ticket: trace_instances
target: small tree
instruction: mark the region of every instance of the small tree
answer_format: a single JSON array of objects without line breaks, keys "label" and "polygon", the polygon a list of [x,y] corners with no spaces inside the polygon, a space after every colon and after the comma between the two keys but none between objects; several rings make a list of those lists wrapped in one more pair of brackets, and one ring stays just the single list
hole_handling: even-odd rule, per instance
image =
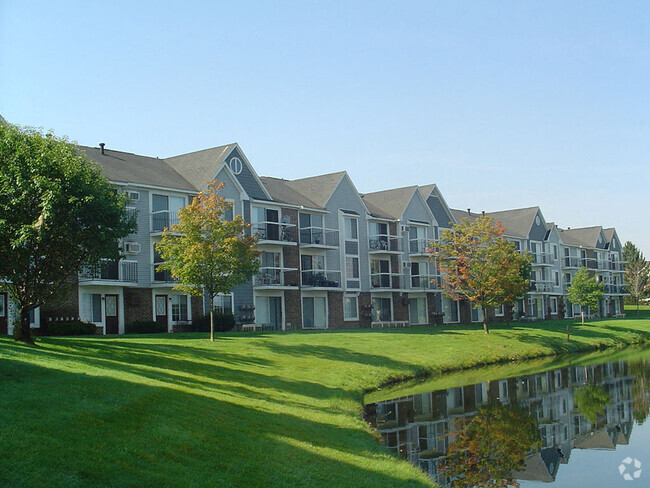
[{"label": "small tree", "polygon": [[257,273],[259,266],[256,236],[244,234],[251,227],[239,215],[230,220],[224,219],[224,213],[232,207],[232,203],[217,194],[224,185],[215,180],[188,205],[179,211],[179,223],[164,231],[161,241],[156,247],[164,261],[157,269],[169,271],[180,283],[173,288],[198,296],[207,295],[210,301],[210,340],[214,341],[213,300],[220,293],[229,293],[233,287],[250,279],[253,274]]},{"label": "small tree", "polygon": [[[595,277],[590,278],[587,267],[581,267],[571,281],[567,297],[570,302],[581,306],[582,325],[584,325],[584,307],[596,307],[604,295],[602,283],[598,282]],[[570,336],[570,325],[567,329],[567,335]]]},{"label": "small tree", "polygon": [[32,343],[29,319],[30,311],[42,305],[60,292],[70,277],[75,275],[86,264],[97,264],[102,258],[115,259],[119,257],[118,240],[135,230],[135,219],[126,216],[126,196],[118,194],[96,165],[77,153],[75,146],[49,133],[45,135],[36,130],[0,123],[0,279],[18,305],[21,322],[13,329],[16,340]]},{"label": "small tree", "polygon": [[650,283],[650,263],[646,262],[643,254],[632,242],[628,241],[624,244],[623,253],[623,259],[625,263],[625,267],[626,273],[625,277],[630,295],[630,299],[636,304],[637,312],[637,316],[639,316],[639,304],[640,300],[647,296]]},{"label": "small tree", "polygon": [[435,248],[428,250],[437,261],[442,277],[442,284],[445,294],[454,300],[464,299],[472,302],[475,307],[481,307],[483,311],[483,323],[485,334],[489,333],[486,318],[487,308],[512,303],[518,298],[524,295],[529,285],[528,269],[532,258],[527,254],[521,255],[516,249],[513,243],[503,238],[504,228],[500,223],[493,223],[491,218],[483,216],[471,222],[465,218],[451,229],[443,231],[440,242]]}]

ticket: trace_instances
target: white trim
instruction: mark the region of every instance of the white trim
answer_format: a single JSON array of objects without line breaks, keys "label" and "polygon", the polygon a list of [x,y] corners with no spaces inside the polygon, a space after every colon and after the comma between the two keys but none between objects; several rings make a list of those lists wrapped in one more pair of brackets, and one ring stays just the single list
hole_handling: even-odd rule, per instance
[{"label": "white trim", "polygon": [[109,180],[110,183],[117,186],[130,187],[134,187],[149,190],[163,191],[174,192],[182,193],[188,195],[195,195],[199,192],[196,190],[190,190],[159,186],[155,185],[150,185],[141,183],[129,182],[121,182],[117,181]]},{"label": "white trim", "polygon": [[[344,322],[356,321],[360,320],[359,307],[359,293],[344,293],[343,296],[343,310]],[[356,300],[356,317],[352,317],[348,318],[345,317],[345,299],[347,298],[355,298]]]}]

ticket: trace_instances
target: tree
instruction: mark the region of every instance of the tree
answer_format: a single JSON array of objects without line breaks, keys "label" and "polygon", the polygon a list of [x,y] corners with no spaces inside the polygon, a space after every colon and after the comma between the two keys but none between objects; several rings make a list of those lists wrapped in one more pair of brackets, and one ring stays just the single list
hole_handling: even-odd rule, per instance
[{"label": "tree", "polygon": [[[598,282],[595,277],[590,278],[587,267],[581,267],[571,281],[567,297],[569,301],[582,307],[582,325],[584,325],[584,307],[596,307],[604,295],[602,283]],[[567,335],[570,335],[570,326],[567,329]]]},{"label": "tree", "polygon": [[207,295],[210,301],[210,339],[214,341],[214,329],[212,305],[215,297],[220,293],[229,293],[233,287],[250,279],[259,269],[257,242],[256,236],[244,234],[251,227],[239,215],[228,221],[224,217],[225,211],[232,209],[232,203],[217,194],[224,184],[215,180],[188,205],[179,211],[179,223],[164,231],[161,241],[156,247],[164,261],[157,269],[169,271],[180,282],[173,288],[198,296]]},{"label": "tree", "polygon": [[496,404],[479,408],[477,415],[469,417],[459,417],[454,424],[453,440],[450,445],[447,454],[440,467],[446,476],[455,480],[451,486],[476,487],[498,487],[519,486],[513,476],[513,472],[523,466],[527,454],[533,449],[540,448],[542,444],[536,419],[525,409],[517,405],[508,405]]},{"label": "tree", "polygon": [[628,290],[631,300],[636,304],[637,310],[637,316],[639,316],[639,301],[647,295],[650,284],[650,263],[646,262],[643,254],[632,242],[628,241],[624,244],[623,253],[623,260],[625,264],[626,275],[625,280],[628,286]]},{"label": "tree", "polygon": [[437,262],[442,275],[442,284],[445,294],[454,300],[464,299],[472,302],[475,307],[481,307],[483,311],[483,323],[485,334],[489,333],[486,318],[487,307],[495,307],[514,302],[516,298],[523,296],[529,285],[528,271],[532,257],[527,254],[522,255],[516,249],[513,243],[503,238],[504,228],[499,222],[493,223],[491,218],[483,216],[473,221],[464,219],[452,228],[443,231],[440,242],[430,251]]},{"label": "tree", "polygon": [[7,281],[4,285],[18,305],[21,322],[13,329],[16,340],[32,343],[29,312],[61,292],[67,282],[86,264],[97,264],[102,258],[115,259],[119,257],[118,241],[135,230],[135,218],[126,216],[126,196],[118,193],[100,171],[99,167],[78,153],[74,145],[49,133],[44,135],[37,130],[0,123],[0,262],[0,278]]}]

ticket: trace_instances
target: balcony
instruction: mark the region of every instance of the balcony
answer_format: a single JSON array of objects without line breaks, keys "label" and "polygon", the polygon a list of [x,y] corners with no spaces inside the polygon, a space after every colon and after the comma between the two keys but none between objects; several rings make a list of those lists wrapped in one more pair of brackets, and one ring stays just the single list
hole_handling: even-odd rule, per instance
[{"label": "balcony", "polygon": [[536,253],[531,253],[533,258],[532,262],[532,266],[552,266],[554,262],[554,259],[551,253],[545,252],[540,252]]},{"label": "balcony", "polygon": [[562,269],[577,269],[583,266],[587,266],[585,262],[584,264],[584,260],[575,256],[564,256],[562,259]]},{"label": "balcony", "polygon": [[339,247],[339,231],[334,229],[328,229],[320,227],[304,227],[299,230],[300,242],[300,246],[304,248],[310,247],[335,249]]},{"label": "balcony", "polygon": [[531,287],[532,291],[543,292],[552,292],[555,285],[552,281],[544,280],[536,280],[531,282]]},{"label": "balcony", "polygon": [[288,286],[297,286],[297,283],[290,283],[285,276],[285,272],[296,271],[298,270],[295,268],[264,267],[259,269],[259,273],[253,277],[253,286],[260,288],[268,287],[272,288]]},{"label": "balcony", "polygon": [[301,271],[301,283],[303,287],[324,288],[340,288],[341,272],[337,271],[311,270]]},{"label": "balcony", "polygon": [[122,260],[120,261],[104,261],[98,265],[94,266],[86,266],[79,272],[79,281],[83,282],[96,281],[108,281],[128,283],[138,283],[137,261],[132,261]]},{"label": "balcony", "polygon": [[603,289],[604,293],[608,294],[617,295],[623,295],[628,293],[625,289],[626,285],[614,284],[607,284],[603,286]]},{"label": "balcony", "polygon": [[413,289],[417,289],[424,290],[431,289],[431,290],[439,288],[438,277],[435,275],[416,275],[410,277],[410,287]]},{"label": "balcony", "polygon": [[386,273],[375,273],[370,275],[371,281],[371,288],[376,289],[398,289],[403,288],[401,287],[403,275],[398,274]]},{"label": "balcony", "polygon": [[421,238],[417,239],[409,239],[409,254],[414,255],[427,256],[430,254],[426,251],[430,246],[432,240],[425,238]]},{"label": "balcony", "polygon": [[382,253],[402,253],[402,239],[396,236],[390,235],[383,235],[379,235],[371,236],[369,239],[369,253],[373,254]]},{"label": "balcony", "polygon": [[270,243],[296,245],[296,225],[294,224],[273,222],[269,221],[265,221],[263,222],[257,222],[252,224],[252,233],[258,236],[258,240],[259,244]]},{"label": "balcony", "polygon": [[175,283],[177,280],[172,277],[170,271],[166,270],[157,270],[156,267],[163,263],[156,263],[152,265],[153,275],[153,283]]},{"label": "balcony", "polygon": [[178,215],[177,212],[165,211],[158,211],[160,212],[155,212],[150,215],[151,233],[162,233],[167,227],[171,232],[171,226],[176,225],[179,223]]}]

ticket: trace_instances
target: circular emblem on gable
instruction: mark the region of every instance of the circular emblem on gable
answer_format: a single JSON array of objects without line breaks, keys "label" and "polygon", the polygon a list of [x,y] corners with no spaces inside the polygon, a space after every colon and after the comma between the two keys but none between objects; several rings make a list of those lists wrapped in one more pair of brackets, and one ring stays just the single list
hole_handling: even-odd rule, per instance
[{"label": "circular emblem on gable", "polygon": [[540,225],[541,221],[540,217],[538,216],[537,215],[535,221],[536,225]]},{"label": "circular emblem on gable", "polygon": [[232,157],[229,162],[229,166],[233,173],[237,175],[241,173],[243,166],[242,161],[237,157]]},{"label": "circular emblem on gable", "polygon": [[614,237],[612,240],[612,248],[615,249],[616,249],[616,241]]},{"label": "circular emblem on gable", "polygon": [[598,242],[599,244],[602,243],[602,236],[599,236],[598,238]]}]

